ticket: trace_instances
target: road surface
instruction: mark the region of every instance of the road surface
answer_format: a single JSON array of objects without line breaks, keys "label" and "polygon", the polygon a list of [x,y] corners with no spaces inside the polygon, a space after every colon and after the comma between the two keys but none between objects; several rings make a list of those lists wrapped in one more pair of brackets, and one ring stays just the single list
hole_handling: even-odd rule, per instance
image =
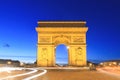
[{"label": "road surface", "polygon": [[51,69],[47,70],[46,70],[38,68],[30,68],[32,69],[26,68],[28,69],[14,70],[8,71],[10,70],[5,71],[1,71],[0,74],[0,80],[120,80],[120,77],[114,76],[115,75],[110,75],[106,73],[99,71],[87,71],[83,70],[85,71],[81,70],[68,70],[64,69],[64,70],[57,69],[49,70]]}]

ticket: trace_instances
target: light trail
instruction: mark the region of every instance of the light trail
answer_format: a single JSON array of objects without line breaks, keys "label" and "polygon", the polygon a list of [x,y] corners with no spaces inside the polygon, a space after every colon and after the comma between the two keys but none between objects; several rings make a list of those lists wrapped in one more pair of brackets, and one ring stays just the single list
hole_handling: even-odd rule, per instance
[{"label": "light trail", "polygon": [[36,78],[36,77],[44,75],[46,72],[47,74],[47,70],[43,70],[43,72],[36,75],[34,75],[30,77],[23,79],[24,80],[30,80]]},{"label": "light trail", "polygon": [[22,70],[22,68],[18,68],[6,67],[0,67],[0,72],[7,72],[5,71],[9,72],[15,70]]},{"label": "light trail", "polygon": [[[17,77],[27,75],[34,73],[38,71],[37,69],[29,68],[22,68],[21,70],[25,69],[32,70],[32,71],[25,73],[16,75],[10,76],[3,78],[0,79],[1,80],[7,80],[8,79]],[[16,68],[14,69],[15,71],[16,69]],[[18,69],[19,68],[17,68],[17,69]]]},{"label": "light trail", "polygon": [[112,76],[116,76],[116,77],[120,78],[120,75],[118,74],[107,71],[104,70],[99,68],[100,69],[96,69],[100,72],[105,73]]}]

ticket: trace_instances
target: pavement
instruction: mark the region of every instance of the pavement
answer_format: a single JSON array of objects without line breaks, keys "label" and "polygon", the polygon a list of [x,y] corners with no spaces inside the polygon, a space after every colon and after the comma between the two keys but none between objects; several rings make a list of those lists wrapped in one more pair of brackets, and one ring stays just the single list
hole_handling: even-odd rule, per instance
[{"label": "pavement", "polygon": [[[4,69],[3,71],[3,68],[0,68],[0,80],[120,80],[120,77],[114,76],[116,75],[111,75],[99,69],[98,71],[82,70],[83,68],[76,67],[72,68],[61,67],[57,68],[59,67],[55,68],[51,67],[47,68],[49,67],[45,68],[44,66],[44,69],[41,67],[38,68],[22,68],[18,69],[20,68],[10,69],[12,68]],[[85,69],[88,69],[86,66]]]}]

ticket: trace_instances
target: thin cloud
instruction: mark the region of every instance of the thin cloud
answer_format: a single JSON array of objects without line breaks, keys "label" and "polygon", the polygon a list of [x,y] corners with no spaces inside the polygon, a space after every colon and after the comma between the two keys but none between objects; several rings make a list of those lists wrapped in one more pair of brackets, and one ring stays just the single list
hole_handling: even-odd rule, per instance
[{"label": "thin cloud", "polygon": [[9,48],[11,46],[8,44],[4,44],[3,47],[5,47]]}]

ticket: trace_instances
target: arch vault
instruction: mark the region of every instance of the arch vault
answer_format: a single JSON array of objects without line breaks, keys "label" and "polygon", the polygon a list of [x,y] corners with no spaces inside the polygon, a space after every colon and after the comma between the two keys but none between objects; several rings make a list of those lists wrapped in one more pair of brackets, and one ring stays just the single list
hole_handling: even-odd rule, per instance
[{"label": "arch vault", "polygon": [[36,31],[38,32],[38,36],[37,53],[37,66],[54,66],[56,65],[55,56],[56,58],[55,53],[55,49],[56,45],[63,44],[68,45],[66,46],[70,49],[68,49],[68,65],[71,66],[86,66],[86,33],[88,29],[88,27],[86,27],[86,22],[84,21],[38,21],[38,28],[37,26]]}]

